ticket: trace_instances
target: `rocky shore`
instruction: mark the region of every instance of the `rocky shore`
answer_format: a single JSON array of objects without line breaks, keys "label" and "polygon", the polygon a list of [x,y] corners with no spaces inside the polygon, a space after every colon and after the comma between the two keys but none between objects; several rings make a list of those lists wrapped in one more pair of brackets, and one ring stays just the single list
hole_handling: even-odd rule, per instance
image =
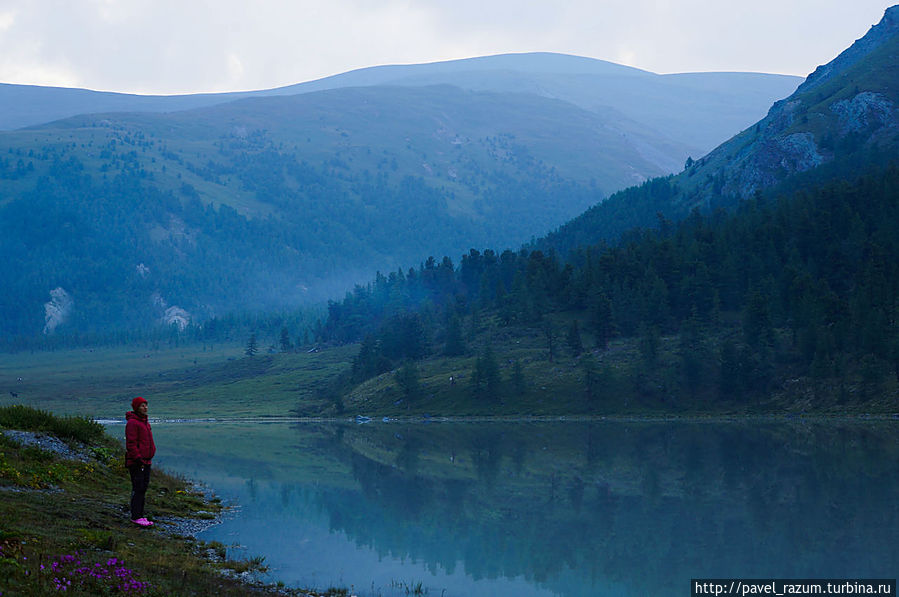
[{"label": "rocky shore", "polygon": [[[280,595],[298,597],[315,597],[317,593],[268,584],[262,580],[261,575],[264,569],[233,570],[225,554],[224,546],[197,541],[198,535],[221,522],[231,509],[217,507],[192,512],[190,516],[178,516],[162,513],[151,516],[156,523],[155,531],[169,537],[190,542],[196,554],[214,565],[221,575],[243,586],[247,595]],[[97,449],[76,442],[66,443],[48,432],[0,429],[0,433],[8,440],[24,448],[33,448],[52,454],[61,459],[83,467],[98,459]],[[0,483],[0,490],[23,494],[61,494],[66,490],[54,485],[39,487],[31,487]],[[210,488],[194,483],[189,483],[186,492],[196,495],[202,495],[206,503],[213,505],[217,501]],[[117,500],[115,504],[103,504],[104,509],[121,510],[123,517],[127,517],[127,504]]]}]

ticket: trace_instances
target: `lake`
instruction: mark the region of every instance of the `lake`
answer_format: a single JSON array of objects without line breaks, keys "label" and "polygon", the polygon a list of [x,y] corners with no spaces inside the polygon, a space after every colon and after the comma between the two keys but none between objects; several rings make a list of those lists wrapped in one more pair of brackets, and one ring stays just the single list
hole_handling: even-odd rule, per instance
[{"label": "lake", "polygon": [[423,593],[434,596],[596,596],[689,595],[691,578],[894,578],[899,570],[899,423],[892,421],[757,421],[745,422],[642,422],[638,421],[477,423],[460,422],[337,424],[295,423],[155,423],[158,465],[203,482],[237,508],[199,538],[230,545],[232,557],[264,556],[270,570],[264,579],[307,588],[351,587],[357,595],[390,596]]}]

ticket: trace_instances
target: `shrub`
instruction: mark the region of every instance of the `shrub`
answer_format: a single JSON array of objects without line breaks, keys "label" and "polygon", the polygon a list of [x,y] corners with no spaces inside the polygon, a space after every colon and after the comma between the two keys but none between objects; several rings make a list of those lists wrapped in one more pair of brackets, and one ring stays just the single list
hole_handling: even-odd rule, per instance
[{"label": "shrub", "polygon": [[41,431],[48,432],[63,440],[80,442],[84,444],[95,444],[104,437],[104,429],[102,425],[86,417],[72,416],[59,417],[49,412],[22,405],[0,407],[0,427],[28,431]]}]

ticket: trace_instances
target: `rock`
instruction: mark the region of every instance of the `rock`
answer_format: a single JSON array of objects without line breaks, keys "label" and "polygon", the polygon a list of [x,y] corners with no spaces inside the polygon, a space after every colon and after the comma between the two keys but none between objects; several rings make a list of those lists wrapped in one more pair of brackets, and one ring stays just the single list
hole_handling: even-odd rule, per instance
[{"label": "rock", "polygon": [[86,462],[90,460],[91,456],[86,448],[78,449],[74,449],[64,442],[49,433],[12,430],[2,430],[3,435],[11,439],[20,445],[36,447],[41,450],[54,453],[65,459]]},{"label": "rock", "polygon": [[837,115],[840,126],[840,132],[844,134],[866,130],[870,127],[876,127],[895,126],[896,122],[894,115],[895,106],[893,102],[879,93],[865,91],[858,94],[850,100],[843,100],[835,102],[829,109]]}]

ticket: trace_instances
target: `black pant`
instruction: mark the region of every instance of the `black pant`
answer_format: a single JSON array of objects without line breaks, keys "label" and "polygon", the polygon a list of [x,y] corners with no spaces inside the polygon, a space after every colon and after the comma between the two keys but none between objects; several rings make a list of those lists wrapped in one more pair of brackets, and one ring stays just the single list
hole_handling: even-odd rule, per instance
[{"label": "black pant", "polygon": [[132,489],[130,506],[131,512],[131,519],[134,520],[144,517],[145,494],[149,484],[151,466],[144,464],[133,464],[129,469],[132,485]]}]

